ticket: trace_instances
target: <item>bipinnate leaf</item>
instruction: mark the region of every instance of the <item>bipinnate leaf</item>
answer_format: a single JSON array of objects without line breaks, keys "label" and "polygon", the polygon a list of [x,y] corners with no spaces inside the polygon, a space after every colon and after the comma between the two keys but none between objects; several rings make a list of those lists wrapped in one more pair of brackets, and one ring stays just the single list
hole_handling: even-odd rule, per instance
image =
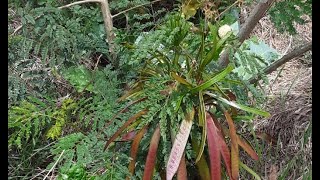
[{"label": "bipinnate leaf", "polygon": [[249,154],[251,158],[255,160],[259,160],[259,158],[257,154],[254,150],[247,142],[247,141],[238,136],[237,135],[237,140],[239,145]]},{"label": "bipinnate leaf", "polygon": [[173,177],[175,173],[176,173],[180,163],[182,155],[183,155],[184,151],[190,132],[192,126],[192,122],[194,115],[194,109],[193,109],[186,115],[186,119],[183,120],[180,126],[179,132],[177,133],[171,152],[168,161],[166,169],[166,174],[167,180],[171,180]]},{"label": "bipinnate leaf", "polygon": [[231,168],[232,176],[234,179],[238,179],[239,177],[239,153],[238,140],[236,132],[236,129],[232,119],[230,115],[227,111],[224,111],[224,114],[226,118],[229,127],[231,142]]},{"label": "bipinnate leaf", "polygon": [[[131,146],[130,157],[132,158],[130,162],[128,167],[129,171],[131,174],[132,175],[134,174],[136,159],[138,151],[138,148],[141,140],[146,131],[148,126],[147,125],[143,127],[134,138],[134,139]],[[128,177],[125,179],[129,180],[130,178]]]},{"label": "bipinnate leaf", "polygon": [[151,180],[153,176],[153,172],[156,162],[156,158],[158,146],[160,138],[160,126],[158,125],[155,130],[151,140],[149,149],[146,161],[145,166],[143,177],[143,180]]},{"label": "bipinnate leaf", "polygon": [[210,158],[210,170],[211,180],[221,180],[221,165],[220,148],[220,144],[218,139],[219,135],[218,135],[216,126],[215,126],[213,121],[210,115],[207,112],[207,117],[206,121],[208,130],[207,137],[209,154]]},{"label": "bipinnate leaf", "polygon": [[125,124],[120,127],[116,132],[106,143],[105,147],[104,148],[104,152],[110,144],[112,142],[120,135],[123,130],[138,118],[147,113],[149,111],[145,109],[146,110],[143,110],[139,112],[130,118],[129,119],[126,123],[125,121]]}]

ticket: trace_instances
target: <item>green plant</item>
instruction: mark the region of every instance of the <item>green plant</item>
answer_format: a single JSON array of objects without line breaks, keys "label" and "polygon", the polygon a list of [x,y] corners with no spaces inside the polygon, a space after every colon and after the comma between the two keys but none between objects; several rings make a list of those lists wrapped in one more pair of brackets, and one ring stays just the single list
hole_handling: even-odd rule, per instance
[{"label": "green plant", "polygon": [[311,19],[312,1],[310,0],[283,0],[285,1],[280,1],[276,3],[275,4],[270,10],[269,13],[273,22],[275,26],[280,32],[284,32],[286,31],[290,33],[291,34],[295,34],[297,33],[295,28],[294,25],[295,22],[301,24],[308,22],[304,19],[303,19],[302,15],[308,15]]},{"label": "green plant", "polygon": [[[147,133],[146,128],[154,131],[151,141],[143,175],[144,179],[152,177],[154,166],[160,173],[165,170],[161,168],[165,163],[167,179],[172,179],[175,173],[187,175],[185,167],[181,167],[180,160],[185,161],[184,153],[189,154],[188,161],[195,161],[199,169],[199,174],[210,174],[211,178],[220,178],[220,153],[222,155],[229,178],[235,179],[239,178],[239,145],[254,159],[258,159],[257,155],[247,142],[242,139],[237,135],[235,126],[232,119],[244,113],[237,112],[236,108],[247,112],[269,117],[269,113],[236,103],[233,94],[229,89],[233,82],[227,79],[237,77],[229,73],[235,68],[231,65],[219,72],[207,66],[211,63],[215,63],[224,47],[234,42],[232,32],[220,39],[217,34],[218,27],[210,23],[206,24],[210,29],[203,28],[196,34],[190,32],[190,24],[178,15],[173,15],[169,21],[163,27],[163,34],[170,33],[164,41],[161,48],[147,50],[149,52],[135,84],[118,101],[131,100],[130,105],[138,103],[135,108],[139,111],[125,122],[111,138],[106,142],[105,149],[125,130],[135,129],[137,134]],[[133,141],[131,149],[131,156],[134,160],[130,162],[129,167],[132,167],[135,161],[141,136],[136,135]],[[185,149],[192,139],[202,142],[200,144],[194,143],[192,149]],[[231,154],[224,135],[228,135],[231,140]],[[199,43],[196,49],[188,43],[191,39]],[[224,122],[216,120],[225,117],[229,130],[224,127]],[[210,158],[210,166],[207,165],[205,157],[208,151]],[[208,148],[207,152],[205,148],[206,140],[208,141]],[[159,147],[163,147],[161,153],[157,153]],[[175,139],[173,145],[170,144],[171,139]],[[135,167],[129,170],[134,174]],[[205,171],[210,169],[210,173]]]}]

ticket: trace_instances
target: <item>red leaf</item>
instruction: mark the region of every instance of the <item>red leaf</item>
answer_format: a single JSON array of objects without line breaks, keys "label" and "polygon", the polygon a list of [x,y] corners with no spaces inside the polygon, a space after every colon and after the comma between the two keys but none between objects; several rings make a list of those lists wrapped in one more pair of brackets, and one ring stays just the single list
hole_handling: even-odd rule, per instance
[{"label": "red leaf", "polygon": [[147,113],[149,111],[147,110],[143,110],[139,112],[130,118],[129,119],[126,123],[125,121],[125,124],[121,126],[118,130],[107,142],[104,148],[104,152],[106,150],[110,143],[114,141],[121,133],[124,129],[128,126],[138,118]]},{"label": "red leaf", "polygon": [[239,149],[237,140],[237,136],[235,126],[232,119],[230,115],[227,111],[224,111],[224,113],[225,117],[226,117],[230,132],[231,144],[231,168],[232,176],[234,179],[238,179],[239,177]]},{"label": "red leaf", "polygon": [[172,148],[167,165],[166,169],[167,175],[167,180],[171,180],[176,172],[179,166],[181,160],[182,154],[183,156],[184,151],[190,132],[192,125],[192,120],[194,116],[194,109],[191,109],[193,110],[186,115],[186,119],[183,120],[180,126],[180,129],[177,135]]},{"label": "red leaf", "polygon": [[208,112],[206,116],[207,129],[208,133],[207,134],[208,147],[210,159],[210,168],[211,180],[220,180],[221,178],[221,165],[220,148],[220,144],[218,139],[219,135],[218,136],[217,130],[218,130],[214,124],[212,118]]},{"label": "red leaf", "polygon": [[246,140],[243,139],[238,136],[237,135],[237,140],[239,145],[249,154],[251,158],[255,160],[259,160],[259,158],[255,151],[254,150],[251,146],[251,145],[248,144]]},{"label": "red leaf", "polygon": [[225,141],[225,136],[223,132],[222,127],[219,122],[212,113],[208,112],[212,118],[213,121],[215,126],[216,126],[217,130],[219,137],[218,135],[218,139],[220,146],[220,151],[223,158],[224,162],[225,163],[227,172],[230,179],[234,179],[232,178],[231,167],[231,163],[230,152],[228,147]]},{"label": "red leaf", "polygon": [[177,171],[177,180],[187,180],[187,173],[186,164],[185,157],[185,153],[184,153],[182,158],[180,162],[180,164]]},{"label": "red leaf", "polygon": [[[129,164],[128,168],[130,173],[133,175],[134,173],[135,166],[137,154],[138,153],[138,149],[140,142],[142,138],[145,133],[148,126],[147,125],[143,127],[138,133],[135,137],[132,143],[131,147],[130,156],[132,159]],[[127,177],[127,180],[131,178]]]},{"label": "red leaf", "polygon": [[143,180],[151,180],[153,175],[153,171],[155,166],[156,160],[156,155],[160,138],[160,128],[158,125],[155,130],[151,140],[149,149],[145,165],[144,174],[143,176]]},{"label": "red leaf", "polygon": [[127,133],[122,136],[120,141],[130,141],[135,138],[136,134],[136,132],[137,131],[133,130]]}]

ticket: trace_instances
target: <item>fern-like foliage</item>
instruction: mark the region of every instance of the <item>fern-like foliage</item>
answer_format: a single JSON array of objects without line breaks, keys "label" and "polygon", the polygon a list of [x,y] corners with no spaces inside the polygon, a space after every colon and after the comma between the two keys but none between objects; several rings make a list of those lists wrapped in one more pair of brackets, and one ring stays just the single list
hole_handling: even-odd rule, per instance
[{"label": "fern-like foliage", "polygon": [[305,23],[307,21],[301,17],[303,16],[301,15],[308,15],[311,19],[312,5],[312,1],[310,0],[285,0],[277,2],[276,2],[274,6],[270,9],[269,13],[271,17],[271,19],[275,26],[280,32],[284,32],[286,31],[290,33],[291,34],[296,34],[296,30],[294,26],[294,22],[301,24]]}]

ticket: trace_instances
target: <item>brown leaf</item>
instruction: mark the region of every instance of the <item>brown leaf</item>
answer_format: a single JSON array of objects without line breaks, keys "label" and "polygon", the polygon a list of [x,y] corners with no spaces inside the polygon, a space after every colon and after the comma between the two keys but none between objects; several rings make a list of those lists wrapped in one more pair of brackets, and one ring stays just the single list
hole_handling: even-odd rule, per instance
[{"label": "brown leaf", "polygon": [[237,135],[237,140],[239,145],[249,154],[251,158],[255,160],[259,160],[259,158],[255,151],[247,141],[243,139],[238,136]]},{"label": "brown leaf", "polygon": [[120,135],[123,130],[138,118],[147,113],[149,111],[147,110],[143,110],[139,112],[130,118],[129,119],[126,123],[125,121],[125,124],[121,126],[115,134],[109,139],[105,145],[104,150],[105,151],[111,142],[112,142]]},{"label": "brown leaf", "polygon": [[236,129],[232,119],[230,115],[227,111],[224,111],[224,114],[227,120],[228,125],[229,127],[231,142],[231,166],[232,176],[234,179],[238,179],[239,177],[239,149],[237,139]]},{"label": "brown leaf", "polygon": [[[141,140],[146,131],[148,126],[147,125],[143,127],[138,133],[135,137],[132,143],[131,147],[130,156],[133,159],[130,162],[128,167],[129,171],[131,174],[132,176],[134,173],[135,166],[137,154],[138,152],[138,148]],[[131,179],[128,177],[127,177],[127,180]]]},{"label": "brown leaf", "polygon": [[278,175],[278,171],[276,166],[275,165],[271,165],[270,172],[268,179],[269,180],[277,180]]},{"label": "brown leaf", "polygon": [[155,166],[156,160],[157,151],[160,138],[160,129],[159,125],[158,125],[155,130],[151,140],[149,149],[146,161],[145,166],[143,177],[143,180],[151,180],[153,176],[153,171]]}]

